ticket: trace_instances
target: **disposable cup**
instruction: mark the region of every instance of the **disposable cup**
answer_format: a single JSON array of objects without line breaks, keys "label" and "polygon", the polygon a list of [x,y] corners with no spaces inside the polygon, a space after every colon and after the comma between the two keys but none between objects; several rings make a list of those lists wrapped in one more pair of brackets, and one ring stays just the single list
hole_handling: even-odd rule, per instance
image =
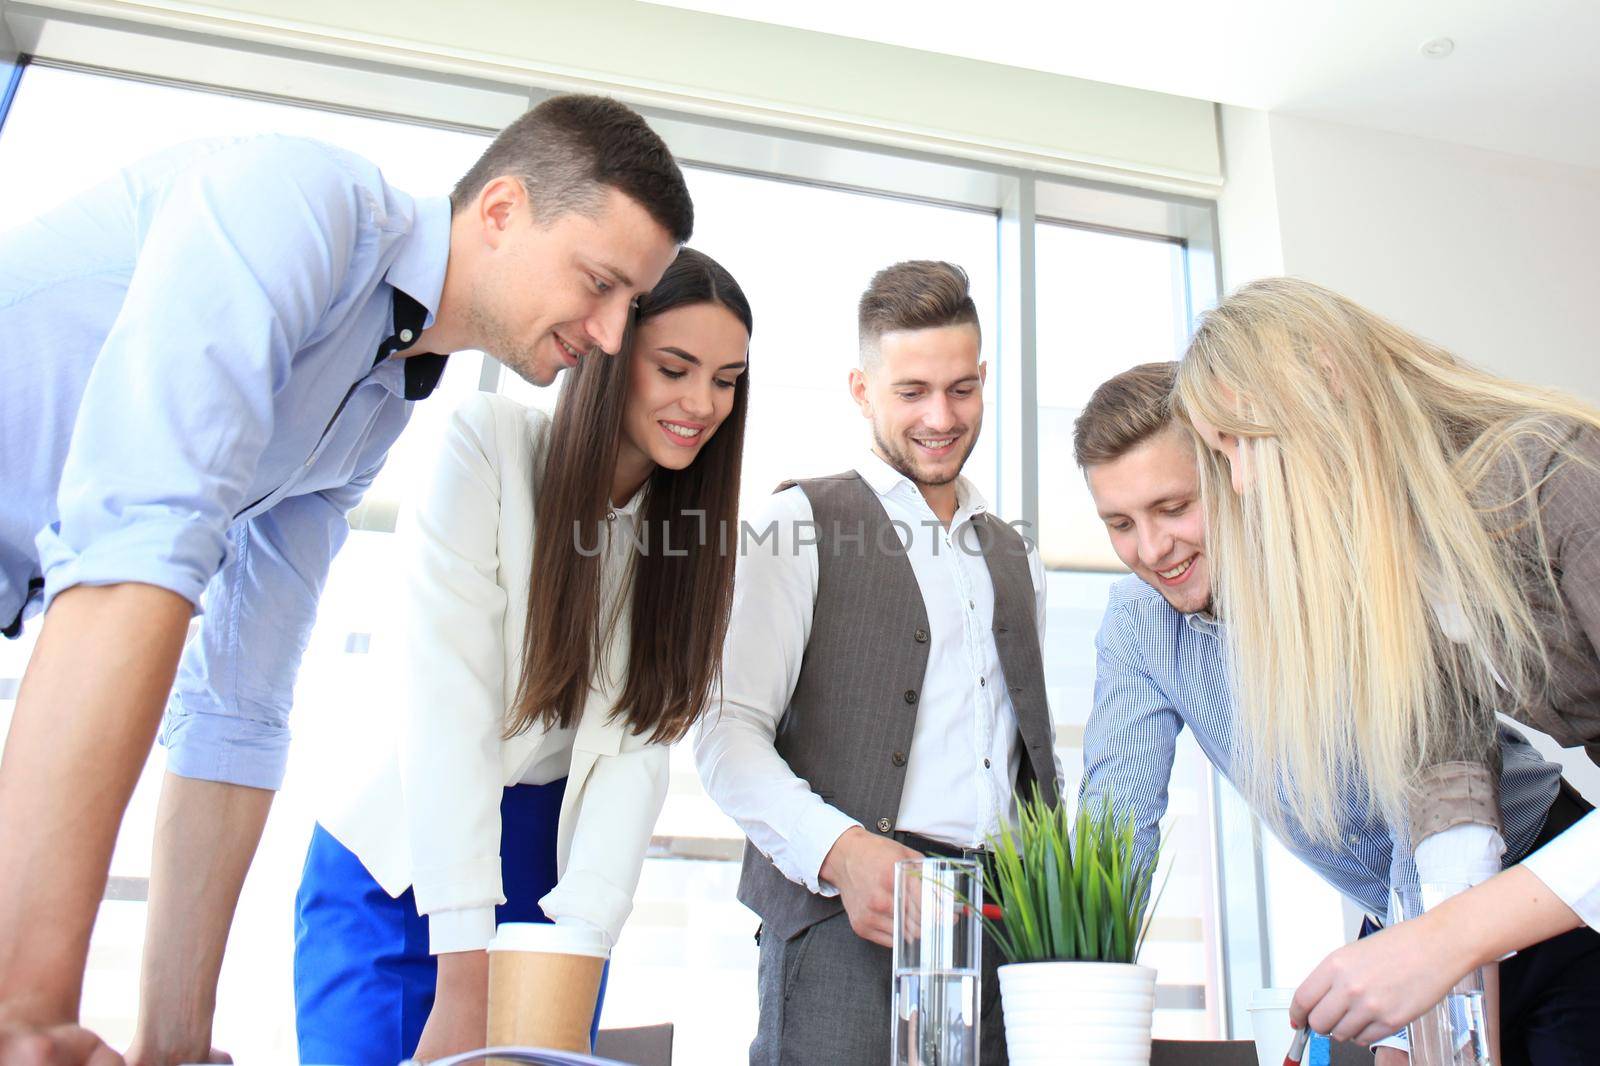
[{"label": "disposable cup", "polygon": [[1263,988],[1252,994],[1249,1010],[1257,1056],[1258,1066],[1282,1066],[1294,1038],[1294,1031],[1291,1026],[1289,1009],[1295,990],[1287,988]]},{"label": "disposable cup", "polygon": [[609,954],[606,935],[598,930],[543,923],[501,923],[489,947],[489,977],[487,1046],[517,1046],[591,1053],[590,1035],[603,969]]}]

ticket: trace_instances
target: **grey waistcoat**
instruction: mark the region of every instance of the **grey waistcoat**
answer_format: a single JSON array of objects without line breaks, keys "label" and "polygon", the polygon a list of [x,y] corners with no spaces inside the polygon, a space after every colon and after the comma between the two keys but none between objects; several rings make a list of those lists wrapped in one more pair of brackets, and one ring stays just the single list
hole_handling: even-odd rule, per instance
[{"label": "grey waistcoat", "polygon": [[[775,749],[815,793],[874,833],[894,832],[929,651],[928,619],[919,586],[898,534],[872,488],[854,472],[782,485],[799,484],[810,500],[815,521],[819,572],[812,626],[796,688],[776,731]],[[1019,726],[1022,756],[1016,791],[1029,796],[1035,783],[1050,802],[1058,798],[1053,742],[1035,614],[1035,597],[1023,537],[990,514],[974,520],[994,590],[993,636]],[[766,934],[788,938],[841,910],[840,899],[817,895],[789,879],[747,841],[737,897],[762,917]]]}]

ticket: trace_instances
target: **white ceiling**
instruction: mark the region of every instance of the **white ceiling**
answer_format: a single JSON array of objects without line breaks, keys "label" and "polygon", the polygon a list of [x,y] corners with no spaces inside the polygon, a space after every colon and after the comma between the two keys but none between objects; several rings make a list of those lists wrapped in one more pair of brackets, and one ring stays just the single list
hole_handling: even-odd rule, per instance
[{"label": "white ceiling", "polygon": [[[1600,3],[1595,0],[1099,0],[1091,4],[1075,0],[815,0],[783,4],[750,0],[651,0],[674,6],[1163,92],[1461,143],[1600,169]],[[1418,51],[1425,40],[1451,37],[1455,51],[1445,59],[1426,58]]]}]

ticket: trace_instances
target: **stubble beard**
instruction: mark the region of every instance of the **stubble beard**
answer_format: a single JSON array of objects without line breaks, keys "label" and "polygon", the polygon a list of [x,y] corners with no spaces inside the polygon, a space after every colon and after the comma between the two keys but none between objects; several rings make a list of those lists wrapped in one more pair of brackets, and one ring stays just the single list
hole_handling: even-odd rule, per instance
[{"label": "stubble beard", "polygon": [[891,446],[874,422],[873,435],[879,453],[892,468],[918,486],[939,487],[950,484],[959,477],[977,442],[977,433],[972,433],[968,438],[966,447],[952,473],[947,476],[929,477],[918,470],[914,453]]},{"label": "stubble beard", "polygon": [[537,342],[529,346],[514,339],[501,320],[479,302],[475,302],[470,309],[468,320],[473,333],[479,340],[483,351],[529,383],[537,387],[546,387],[553,383],[561,367],[551,368],[543,364],[537,355]]}]

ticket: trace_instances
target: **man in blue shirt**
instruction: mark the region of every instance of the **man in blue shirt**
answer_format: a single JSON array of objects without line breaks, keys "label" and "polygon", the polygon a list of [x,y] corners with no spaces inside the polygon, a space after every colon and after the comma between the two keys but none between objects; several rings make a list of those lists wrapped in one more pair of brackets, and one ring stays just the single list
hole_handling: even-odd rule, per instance
[{"label": "man in blue shirt", "polygon": [[[1188,433],[1172,419],[1169,403],[1176,363],[1138,366],[1100,385],[1075,424],[1075,456],[1117,555],[1134,574],[1114,585],[1098,635],[1094,706],[1085,730],[1081,802],[1112,802],[1132,817],[1141,850],[1156,846],[1179,732],[1187,726],[1215,768],[1238,786],[1232,743],[1233,719],[1220,621],[1213,614],[1196,459]],[[1345,799],[1341,847],[1315,842],[1291,824],[1281,830],[1284,846],[1377,921],[1388,917],[1391,883],[1415,883],[1416,871],[1409,852],[1353,790]],[[1559,767],[1543,759],[1514,728],[1500,727],[1500,801],[1509,867],[1581,815],[1581,802],[1561,780]],[[1543,1015],[1556,1003],[1592,1000],[1596,963],[1588,959],[1560,948],[1560,959],[1518,959],[1502,972],[1502,1016],[1508,1029],[1515,1023],[1530,1049],[1542,1038],[1565,1044],[1593,1039]]]},{"label": "man in blue shirt", "polygon": [[[189,144],[147,160],[0,239],[0,626],[13,638],[32,614],[45,618],[19,693],[0,776],[0,1061],[27,1050],[78,1062],[111,1053],[75,1026],[85,955],[120,819],[170,695],[162,738],[169,751],[153,867],[141,1022],[132,1057],[148,1063],[207,1057],[216,977],[237,894],[285,766],[292,687],[330,561],[347,534],[346,515],[376,476],[413,403],[434,389],[447,352],[480,348],[539,386],[592,350],[617,351],[634,299],[652,288],[692,229],[692,205],[680,171],[662,141],[626,106],[600,97],[564,96],[544,102],[503,131],[447,199],[419,200],[389,186],[370,162],[320,143],[280,137]],[[190,617],[204,608],[199,635],[183,650]]]}]

